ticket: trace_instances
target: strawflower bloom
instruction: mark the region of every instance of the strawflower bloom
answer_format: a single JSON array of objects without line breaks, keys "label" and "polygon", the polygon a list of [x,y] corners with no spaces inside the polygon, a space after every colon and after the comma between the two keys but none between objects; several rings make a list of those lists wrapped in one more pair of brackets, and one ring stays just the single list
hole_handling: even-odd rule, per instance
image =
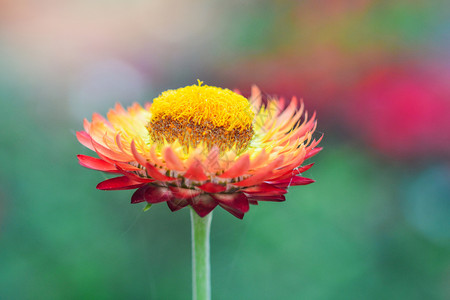
[{"label": "strawflower bloom", "polygon": [[126,110],[118,103],[107,115],[107,119],[95,113],[91,122],[84,120],[84,131],[77,132],[77,138],[82,145],[96,152],[99,158],[78,154],[79,163],[87,168],[120,175],[99,183],[96,188],[103,190],[137,189],[131,197],[131,203],[146,202],[150,205],[164,201],[173,212],[190,205],[200,217],[205,217],[218,205],[241,220],[251,205],[257,205],[259,201],[284,201],[289,186],[310,184],[315,181],[301,175],[314,164],[302,165],[305,160],[318,153],[322,149],[317,146],[320,141],[312,138],[316,127],[315,113],[310,119],[304,111],[303,102],[294,97],[290,102],[283,99],[262,99],[260,90],[253,85],[250,99],[230,90],[204,85],[200,82],[196,85],[166,91],[143,107],[136,103]]},{"label": "strawflower bloom", "polygon": [[107,120],[98,114],[94,114],[91,122],[84,120],[84,131],[77,132],[77,137],[81,144],[96,152],[99,158],[78,154],[79,163],[84,167],[120,175],[99,183],[96,188],[103,190],[137,189],[131,197],[131,203],[147,202],[146,210],[154,203],[165,202],[173,212],[187,206],[191,207],[193,286],[193,299],[211,299],[210,281],[209,235],[213,208],[219,206],[242,220],[250,205],[256,205],[260,201],[284,201],[289,186],[313,183],[312,179],[302,177],[302,173],[310,168],[312,164],[301,166],[306,159],[318,153],[322,149],[315,146],[321,141],[312,138],[316,126],[315,115],[308,119],[307,113],[303,114],[303,103],[294,98],[289,102],[282,99],[263,100],[259,88],[253,87],[251,97],[247,99],[238,93],[230,90],[204,85],[199,80],[198,84],[164,92],[145,107],[135,104],[126,110],[119,104],[107,114]]}]

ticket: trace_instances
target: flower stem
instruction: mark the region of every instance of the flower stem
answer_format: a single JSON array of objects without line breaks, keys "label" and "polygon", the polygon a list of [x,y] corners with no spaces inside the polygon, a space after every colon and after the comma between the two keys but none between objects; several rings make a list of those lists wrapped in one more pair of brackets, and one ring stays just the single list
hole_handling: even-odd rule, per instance
[{"label": "flower stem", "polygon": [[192,276],[193,300],[211,300],[210,261],[210,244],[209,242],[210,228],[212,217],[212,212],[202,218],[191,208],[191,219],[192,241]]}]

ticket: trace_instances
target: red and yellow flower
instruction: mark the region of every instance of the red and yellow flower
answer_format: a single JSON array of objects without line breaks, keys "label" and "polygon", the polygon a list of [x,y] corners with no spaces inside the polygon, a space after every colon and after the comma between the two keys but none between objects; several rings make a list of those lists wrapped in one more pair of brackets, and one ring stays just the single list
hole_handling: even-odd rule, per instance
[{"label": "red and yellow flower", "polygon": [[137,189],[131,197],[131,203],[146,202],[150,204],[165,202],[173,212],[189,205],[202,217],[208,215],[216,206],[220,206],[238,218],[242,218],[249,209],[249,204],[257,205],[259,201],[284,201],[289,186],[310,184],[314,181],[301,175],[314,164],[302,166],[303,162],[322,150],[316,146],[321,142],[312,138],[316,125],[315,114],[309,119],[302,102],[294,98],[289,102],[282,99],[263,100],[258,87],[253,87],[250,99],[230,90],[204,85],[199,84],[165,92],[144,107],[134,104],[126,110],[118,103],[107,115],[107,119],[95,113],[91,122],[84,120],[84,131],[77,132],[77,138],[82,145],[96,152],[99,158],[78,154],[79,163],[87,168],[121,175],[99,183],[96,188],[103,190]]}]

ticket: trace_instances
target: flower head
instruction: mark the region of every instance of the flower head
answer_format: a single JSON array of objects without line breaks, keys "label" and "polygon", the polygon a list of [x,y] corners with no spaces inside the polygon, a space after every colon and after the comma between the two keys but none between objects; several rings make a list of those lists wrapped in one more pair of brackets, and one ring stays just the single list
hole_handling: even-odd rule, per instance
[{"label": "flower head", "polygon": [[303,102],[294,98],[288,103],[283,99],[263,100],[258,87],[253,87],[251,97],[247,99],[238,93],[225,89],[204,85],[199,80],[199,84],[165,92],[144,107],[135,104],[126,110],[118,103],[107,115],[107,119],[95,113],[91,122],[84,120],[84,131],[77,132],[77,137],[81,144],[96,152],[99,158],[82,155],[78,155],[79,162],[84,167],[120,175],[97,184],[97,189],[106,190],[137,189],[131,199],[131,203],[147,202],[151,204],[165,202],[173,212],[189,205],[202,217],[210,213],[216,206],[220,206],[238,218],[242,218],[249,209],[249,204],[257,205],[259,201],[284,201],[289,186],[310,184],[314,180],[300,176],[313,165],[302,166],[304,160],[318,153],[322,149],[315,146],[321,141],[312,138],[316,126],[315,115],[308,119],[307,113],[303,114]]}]

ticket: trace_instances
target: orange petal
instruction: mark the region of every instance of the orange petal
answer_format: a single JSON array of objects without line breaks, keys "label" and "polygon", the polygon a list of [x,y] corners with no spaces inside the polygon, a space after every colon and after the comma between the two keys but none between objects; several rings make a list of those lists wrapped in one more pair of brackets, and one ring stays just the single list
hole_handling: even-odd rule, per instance
[{"label": "orange petal", "polygon": [[79,142],[84,146],[89,149],[93,151],[95,151],[94,147],[92,145],[91,138],[89,134],[87,132],[83,131],[78,131],[77,133],[76,131],[76,136]]},{"label": "orange petal", "polygon": [[145,166],[147,163],[147,161],[144,156],[143,156],[137,151],[134,140],[133,139],[130,145],[133,156],[140,165]]},{"label": "orange petal", "polygon": [[207,172],[212,173],[216,173],[220,166],[219,160],[219,154],[220,152],[218,147],[217,146],[213,146],[208,154],[205,164],[205,169],[206,167]]},{"label": "orange petal", "polygon": [[273,171],[269,169],[264,169],[266,170],[261,171],[250,177],[241,181],[232,184],[235,186],[252,186],[261,183],[266,180],[271,176]]},{"label": "orange petal", "polygon": [[250,166],[250,163],[249,154],[244,154],[246,155],[241,156],[228,170],[218,177],[223,178],[233,178],[241,176],[245,174],[248,170]]},{"label": "orange petal", "polygon": [[149,152],[151,161],[155,164],[161,166],[163,166],[163,164],[161,160],[158,157],[156,153],[156,146],[154,145],[152,145]]},{"label": "orange petal", "polygon": [[253,169],[260,166],[262,164],[266,162],[269,157],[269,154],[267,154],[264,148],[255,158],[256,159],[251,160],[250,165],[250,169]]},{"label": "orange petal", "polygon": [[166,163],[167,168],[171,170],[182,171],[185,169],[183,163],[179,158],[174,152],[171,147],[166,147],[166,149],[164,151],[164,156]]},{"label": "orange petal", "polygon": [[273,175],[273,171],[283,162],[284,158],[284,156],[279,156],[273,161],[265,167],[260,169],[256,171],[255,175],[252,176],[241,181],[232,184],[235,186],[251,186],[259,184],[267,180]]},{"label": "orange petal", "polygon": [[127,162],[132,161],[131,157],[122,153],[116,152],[113,151],[98,143],[93,139],[91,139],[92,144],[95,149],[95,150],[99,156],[101,155],[110,159],[120,162]]},{"label": "orange petal", "polygon": [[184,177],[192,180],[199,181],[204,181],[208,179],[203,170],[203,167],[199,160],[194,160],[194,161],[190,166],[184,175]]}]

